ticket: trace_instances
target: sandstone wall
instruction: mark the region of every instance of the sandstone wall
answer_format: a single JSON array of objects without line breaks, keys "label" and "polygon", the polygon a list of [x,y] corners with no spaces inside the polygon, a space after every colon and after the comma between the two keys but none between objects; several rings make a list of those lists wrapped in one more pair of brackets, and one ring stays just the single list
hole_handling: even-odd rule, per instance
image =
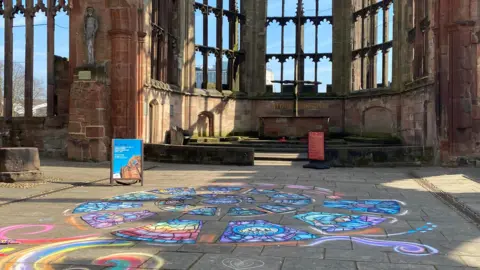
[{"label": "sandstone wall", "polygon": [[429,146],[437,146],[437,141],[436,137],[437,131],[437,126],[435,112],[435,98],[433,84],[426,84],[398,93],[380,93],[376,95],[352,96],[346,99],[345,104],[345,131],[348,133],[370,136],[377,136],[388,135],[400,137],[406,145]]}]

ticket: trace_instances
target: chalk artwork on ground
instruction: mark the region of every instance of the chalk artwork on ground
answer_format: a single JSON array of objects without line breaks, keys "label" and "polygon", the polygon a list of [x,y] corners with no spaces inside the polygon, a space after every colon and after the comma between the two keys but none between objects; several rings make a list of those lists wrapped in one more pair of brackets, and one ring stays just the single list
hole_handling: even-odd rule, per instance
[{"label": "chalk artwork on ground", "polygon": [[147,210],[131,212],[120,212],[94,213],[90,213],[81,217],[82,220],[92,227],[98,229],[109,228],[123,223],[137,221],[154,215],[156,214]]},{"label": "chalk artwork on ground", "polygon": [[235,207],[231,207],[227,213],[228,216],[235,216],[239,217],[250,216],[256,216],[268,214],[267,212],[260,210],[248,208]]},{"label": "chalk artwork on ground", "polygon": [[189,188],[185,187],[181,188],[176,187],[174,188],[169,188],[159,189],[148,191],[149,192],[165,195],[195,195],[196,193],[195,189],[193,188]]},{"label": "chalk artwork on ground", "polygon": [[8,237],[7,234],[10,232],[18,230],[20,231],[22,230],[34,228],[40,228],[40,230],[21,233],[17,233],[14,235],[27,235],[29,236],[36,235],[48,232],[54,229],[55,227],[54,225],[42,224],[20,224],[18,225],[13,225],[5,227],[0,228],[0,241],[3,241],[7,244],[36,244],[53,243],[74,240],[89,238],[98,236],[98,234],[92,234],[77,236],[61,238],[22,238],[16,237],[13,239]]},{"label": "chalk artwork on ground", "polygon": [[264,209],[273,213],[280,214],[284,214],[292,212],[297,211],[297,208],[291,206],[281,205],[263,204],[264,205],[260,205],[257,207]]},{"label": "chalk artwork on ground", "polygon": [[314,189],[314,186],[310,186],[298,185],[287,185],[284,187],[292,189],[309,190]]},{"label": "chalk artwork on ground", "polygon": [[350,200],[341,200],[339,201],[324,201],[323,205],[328,208],[332,208],[343,209],[354,211],[369,213],[383,214],[396,215],[401,215],[406,214],[406,211],[401,212],[401,205],[405,205],[405,203],[397,200],[360,200],[356,201]]},{"label": "chalk artwork on ground", "polygon": [[308,205],[312,203],[312,199],[273,199],[272,201],[273,203],[282,204],[287,204],[299,206],[304,206]]},{"label": "chalk artwork on ground", "polygon": [[133,228],[111,232],[115,236],[131,240],[140,241],[168,244],[194,244],[200,232],[203,222],[199,220],[180,220],[176,219],[135,228]]},{"label": "chalk artwork on ground", "polygon": [[129,209],[140,208],[144,205],[142,203],[126,202],[109,202],[95,201],[93,202],[88,202],[81,204],[74,209],[73,212],[74,214],[79,213],[85,213],[103,211],[114,211],[122,209]]},{"label": "chalk artwork on ground", "polygon": [[255,202],[255,199],[251,197],[240,196],[236,195],[216,195],[212,197],[201,201],[203,202],[202,203],[210,205],[216,205],[235,204],[239,204],[243,202],[247,203],[251,203],[250,204]]},{"label": "chalk artwork on ground", "polygon": [[263,261],[255,259],[248,259],[244,260],[237,258],[227,258],[222,260],[222,264],[227,267],[236,270],[243,270],[259,268],[264,266],[265,264]]},{"label": "chalk artwork on ground", "polygon": [[15,270],[19,269],[26,270],[34,270],[43,269],[41,267],[50,265],[58,260],[59,258],[64,257],[69,253],[79,250],[93,248],[107,247],[111,248],[133,246],[134,242],[119,240],[113,240],[109,238],[86,238],[88,239],[65,241],[29,248],[15,253],[0,260],[0,269],[5,270]]},{"label": "chalk artwork on ground", "polygon": [[155,255],[144,253],[119,253],[97,258],[92,263],[93,265],[109,267],[108,269],[141,269],[160,269],[165,265],[165,260]]},{"label": "chalk artwork on ground", "polygon": [[4,257],[8,255],[7,254],[12,252],[15,251],[15,248],[8,247],[6,248],[0,248],[0,257]]},{"label": "chalk artwork on ground", "polygon": [[157,204],[158,208],[163,211],[172,212],[185,212],[193,210],[201,207],[202,206],[198,206],[189,204],[183,204],[169,205]]},{"label": "chalk artwork on ground", "polygon": [[[203,243],[213,243],[219,238],[219,244],[254,245],[279,245],[320,246],[330,241],[351,241],[365,246],[389,248],[398,253],[414,256],[422,256],[435,254],[439,251],[427,245],[393,240],[394,236],[432,232],[437,226],[430,222],[413,230],[395,232],[387,227],[397,221],[396,216],[407,213],[406,203],[395,200],[324,200],[324,198],[342,198],[344,194],[324,188],[296,185],[286,185],[287,188],[296,189],[302,194],[283,192],[282,185],[245,185],[222,183],[202,187],[196,190],[192,188],[168,188],[146,191],[130,192],[112,197],[111,201],[90,201],[77,205],[67,219],[67,224],[80,231],[87,231],[84,235],[62,238],[40,238],[42,233],[53,231],[56,225],[16,225],[0,228],[0,244],[8,249],[0,249],[0,269],[15,269],[13,265],[24,267],[20,263],[26,261],[45,264],[61,262],[57,258],[65,258],[70,252],[88,248],[133,246],[136,241],[143,241],[150,245],[171,245]],[[115,254],[97,258],[91,263],[113,269],[125,269],[139,267],[161,268],[164,263],[162,259],[154,255],[133,252]],[[221,214],[231,219],[223,230],[214,234],[208,225],[217,221],[202,222],[200,216],[210,217]],[[275,224],[264,220],[255,220],[251,217],[277,214],[282,215],[292,213],[294,224],[288,225]],[[222,265],[236,269],[246,269],[262,263],[253,260],[225,259]],[[346,214],[331,212],[315,212],[305,207],[314,203],[316,198],[328,209],[342,209],[366,213]],[[178,219],[166,218],[159,222],[150,222],[156,213],[143,208],[148,207],[159,207],[162,216],[196,215],[197,217]],[[43,245],[20,251],[14,244],[22,244]],[[109,238],[103,238],[104,232],[96,230],[97,234],[87,233],[95,229],[108,229]],[[299,224],[312,226],[307,231],[298,229]],[[128,226],[128,222],[143,222],[138,225]],[[201,234],[202,228],[209,233]],[[228,209],[226,215],[221,211]],[[9,265],[2,259],[8,259]],[[111,230],[114,225],[119,227]]]},{"label": "chalk artwork on ground", "polygon": [[363,215],[354,215],[340,214],[320,212],[307,212],[309,213],[299,214],[293,217],[307,223],[313,226],[318,229],[323,233],[330,234],[349,231],[356,230],[366,229],[381,224],[388,219],[379,216]]},{"label": "chalk artwork on ground", "polygon": [[196,197],[189,195],[179,195],[177,196],[171,197],[168,199],[175,200],[181,200],[183,201],[188,200],[192,200]]},{"label": "chalk artwork on ground", "polygon": [[246,243],[269,242],[279,242],[298,241],[311,240],[319,237],[310,233],[285,226],[271,223],[263,220],[250,220],[248,221],[235,221],[229,222],[227,229],[224,232],[221,237],[220,242],[225,243]]},{"label": "chalk artwork on ground", "polygon": [[170,198],[169,199],[165,199],[159,200],[155,202],[155,205],[159,206],[160,205],[181,205],[185,203],[185,201],[184,199],[180,199],[174,198],[176,199]]},{"label": "chalk artwork on ground", "polygon": [[199,208],[188,211],[187,214],[192,215],[209,216],[214,216],[217,211],[217,207],[201,207],[203,208]]},{"label": "chalk artwork on ground", "polygon": [[327,242],[334,241],[351,241],[359,244],[376,247],[388,247],[392,248],[396,252],[406,255],[417,256],[424,256],[436,254],[438,253],[438,250],[428,245],[421,244],[413,242],[394,241],[364,238],[347,236],[325,236],[313,241],[305,246],[313,246],[320,245]]},{"label": "chalk artwork on ground", "polygon": [[305,199],[309,199],[311,198],[305,195],[293,193],[280,193],[281,192],[277,193],[269,194],[266,195],[272,199],[289,199],[296,200]]},{"label": "chalk artwork on ground", "polygon": [[205,186],[207,187],[202,187],[196,191],[201,192],[206,192],[214,194],[223,194],[237,192],[241,191],[243,188],[244,187],[226,186]]},{"label": "chalk artwork on ground", "polygon": [[274,189],[261,189],[255,188],[250,190],[245,194],[254,195],[264,195],[269,194],[278,193],[278,191]]},{"label": "chalk artwork on ground", "polygon": [[110,200],[121,201],[154,201],[160,198],[157,195],[145,192],[131,192],[133,193],[129,193],[117,196],[112,197]]}]

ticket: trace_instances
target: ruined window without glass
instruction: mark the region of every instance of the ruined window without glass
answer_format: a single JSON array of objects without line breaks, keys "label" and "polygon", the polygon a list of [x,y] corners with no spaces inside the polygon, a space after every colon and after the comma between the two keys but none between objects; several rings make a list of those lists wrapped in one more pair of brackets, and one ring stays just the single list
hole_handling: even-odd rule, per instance
[{"label": "ruined window without glass", "polygon": [[239,34],[241,29],[241,25],[244,24],[245,17],[241,12],[242,1],[234,0],[204,0],[194,2],[195,12],[195,47],[196,51],[195,60],[196,64],[195,71],[196,79],[195,88],[223,90],[238,90],[238,67],[242,61],[242,52],[240,46]]},{"label": "ruined window without glass", "polygon": [[392,58],[391,49],[393,45],[393,0],[352,0],[354,12],[353,15],[353,41],[352,48],[353,52],[352,67],[352,90],[371,89],[389,87],[391,82],[391,70]]},{"label": "ruined window without glass", "polygon": [[267,65],[266,84],[267,92],[298,95],[330,92],[332,77],[331,61],[332,55],[332,1],[326,0],[269,0],[267,6],[267,53],[266,57]]}]

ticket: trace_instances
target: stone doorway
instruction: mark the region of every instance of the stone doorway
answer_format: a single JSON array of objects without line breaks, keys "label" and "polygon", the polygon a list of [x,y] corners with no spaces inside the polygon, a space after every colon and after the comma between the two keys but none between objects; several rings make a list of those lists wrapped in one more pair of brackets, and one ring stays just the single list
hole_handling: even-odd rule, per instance
[{"label": "stone doorway", "polygon": [[158,141],[158,130],[159,116],[159,104],[157,100],[153,100],[149,105],[149,142],[152,143],[157,143]]},{"label": "stone doorway", "polygon": [[201,137],[214,137],[214,116],[212,112],[204,111],[198,115],[198,136]]}]

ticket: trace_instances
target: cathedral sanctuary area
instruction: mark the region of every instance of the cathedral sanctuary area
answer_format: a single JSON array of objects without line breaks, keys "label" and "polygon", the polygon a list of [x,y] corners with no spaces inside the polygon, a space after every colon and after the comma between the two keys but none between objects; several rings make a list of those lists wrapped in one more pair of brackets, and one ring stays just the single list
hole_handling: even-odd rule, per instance
[{"label": "cathedral sanctuary area", "polygon": [[33,0],[0,0],[0,37],[3,54],[0,65],[0,269],[69,270],[118,269],[347,269],[358,270],[383,269],[458,270],[480,269],[480,126],[479,79],[480,0]]}]

